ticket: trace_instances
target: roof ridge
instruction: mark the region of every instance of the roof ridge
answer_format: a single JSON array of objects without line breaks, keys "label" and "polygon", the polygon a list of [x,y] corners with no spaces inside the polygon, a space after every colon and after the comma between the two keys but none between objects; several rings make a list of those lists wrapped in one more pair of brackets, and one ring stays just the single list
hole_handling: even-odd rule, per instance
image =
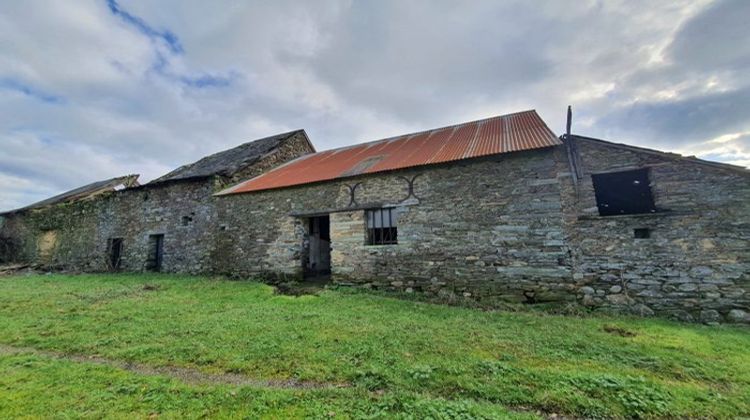
[{"label": "roof ridge", "polygon": [[727,163],[708,160],[699,158],[693,155],[687,156],[675,152],[671,152],[655,149],[622,143],[586,136],[575,134],[571,134],[571,136],[585,140],[604,143],[611,146],[629,149],[635,149],[641,152],[655,154],[667,158],[682,160],[694,163],[725,169],[737,171],[741,172],[745,174],[750,174],[750,168]]},{"label": "roof ridge", "polygon": [[456,129],[466,125],[473,124],[483,123],[490,120],[509,117],[520,114],[533,112],[536,113],[536,109],[528,109],[528,110],[492,116],[450,125],[429,129],[392,136],[380,139],[362,142],[336,148],[324,150],[315,153],[321,153],[344,150],[354,147],[359,147],[359,146],[375,144],[403,137],[414,136],[430,132],[435,132],[452,128]]},{"label": "roof ridge", "polygon": [[[199,172],[202,165],[210,165],[212,160],[219,159],[224,155],[231,156],[233,152],[237,152],[255,145],[261,148],[261,144],[267,142],[274,146],[265,148],[271,150],[285,140],[299,133],[303,133],[307,139],[304,129],[297,129],[290,131],[276,134],[245,142],[230,148],[218,151],[202,157],[196,160],[178,167],[169,172],[150,181],[149,184],[155,184],[170,180],[188,178],[196,175],[188,175],[185,173],[198,170]],[[255,160],[262,157],[254,154]],[[217,171],[212,174],[220,174],[223,171]],[[206,176],[211,174],[202,174],[201,176]],[[262,152],[267,153],[267,150]]]}]

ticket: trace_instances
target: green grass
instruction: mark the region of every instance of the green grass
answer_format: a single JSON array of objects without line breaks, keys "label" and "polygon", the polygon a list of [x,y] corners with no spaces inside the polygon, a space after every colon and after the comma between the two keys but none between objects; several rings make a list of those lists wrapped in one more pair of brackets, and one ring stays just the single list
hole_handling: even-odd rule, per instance
[{"label": "green grass", "polygon": [[[27,415],[32,417],[125,416],[199,417],[204,416],[382,418],[484,418],[533,417],[536,411],[590,417],[733,417],[750,415],[750,331],[741,328],[688,325],[653,319],[561,316],[534,312],[489,312],[408,301],[341,290],[300,297],[275,295],[269,285],[184,276],[107,275],[0,277],[0,344],[158,366],[187,367],[210,373],[232,372],[263,380],[292,379],[350,386],[330,389],[285,389],[245,386],[195,384],[168,377],[143,375],[113,367],[37,354],[0,354],[0,417]],[[626,337],[612,332],[613,326],[634,334]]]}]

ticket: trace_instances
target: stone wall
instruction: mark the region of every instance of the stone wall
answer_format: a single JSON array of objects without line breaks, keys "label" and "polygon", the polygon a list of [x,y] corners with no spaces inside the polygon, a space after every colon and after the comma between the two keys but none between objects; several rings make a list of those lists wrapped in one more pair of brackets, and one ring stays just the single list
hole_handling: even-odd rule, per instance
[{"label": "stone wall", "polygon": [[63,204],[40,210],[4,215],[5,221],[0,232],[0,236],[13,241],[13,249],[6,250],[7,254],[2,258],[8,262],[22,262],[37,263],[55,269],[73,268],[92,269],[99,263],[100,257],[97,253],[94,241],[102,200],[84,201],[72,204]]},{"label": "stone wall", "polygon": [[[369,175],[319,184],[222,197],[218,204],[218,216],[225,229],[218,234],[217,271],[240,276],[272,272],[295,276],[301,275],[306,229],[306,215],[331,214],[332,275],[335,282],[395,290],[470,296],[480,300],[508,299],[518,301],[575,300],[570,258],[564,239],[559,180],[560,149],[548,149],[381,174]],[[403,207],[398,226],[398,245],[365,245],[366,232],[364,208]],[[355,202],[350,205],[349,186],[356,185]],[[414,195],[409,197],[407,180],[414,179]]]},{"label": "stone wall", "polygon": [[100,215],[97,240],[99,253],[106,254],[107,239],[116,237],[123,238],[122,269],[128,271],[144,271],[150,252],[149,235],[164,234],[162,271],[196,273],[209,271],[211,266],[209,259],[213,238],[218,226],[212,194],[215,190],[214,179],[208,179],[161,184],[123,191],[110,198],[104,212]]},{"label": "stone wall", "polygon": [[108,269],[107,247],[109,238],[123,238],[121,269],[128,271],[143,271],[149,250],[148,241],[150,234],[164,234],[164,271],[177,272],[201,272],[209,269],[208,257],[217,223],[212,195],[215,190],[214,179],[207,179],[159,184],[124,190],[88,201],[82,201],[26,211],[7,216],[2,235],[18,238],[21,245],[15,261],[33,262],[49,268],[88,271],[103,271]]},{"label": "stone wall", "polygon": [[[34,261],[50,267],[94,271],[107,269],[107,243],[110,238],[123,238],[122,270],[143,271],[149,252],[149,234],[164,234],[163,271],[225,274],[242,277],[301,278],[308,244],[308,217],[330,214],[332,278],[337,283],[404,292],[418,292],[445,297],[468,297],[483,302],[577,302],[592,307],[648,315],[657,314],[688,321],[717,322],[750,322],[750,180],[747,172],[661,153],[584,138],[576,138],[583,178],[574,185],[565,147],[513,153],[267,191],[217,197],[212,194],[235,178],[206,178],[141,186],[91,200],[5,215],[0,226],[0,246],[0,260]],[[647,167],[658,213],[599,217],[592,182],[592,174],[633,169]],[[366,209],[399,208],[398,245],[366,245]],[[303,134],[245,170],[242,176],[252,176],[311,150]],[[634,238],[634,229],[649,228],[650,238]]]},{"label": "stone wall", "polygon": [[262,157],[257,161],[227,176],[220,178],[220,187],[225,188],[255,177],[263,173],[272,168],[304,155],[315,152],[305,133],[301,131],[288,138],[277,148],[267,155]]},{"label": "stone wall", "polygon": [[164,234],[162,272],[202,273],[211,272],[215,266],[213,260],[216,234],[220,227],[216,214],[214,194],[228,183],[246,176],[254,176],[313,150],[303,132],[286,139],[276,150],[230,175],[178,180],[144,185],[98,196],[87,200],[7,214],[0,228],[0,261],[14,261],[35,263],[49,268],[88,271],[103,271],[108,269],[108,243],[111,238],[123,238],[121,269],[127,271],[143,271],[152,249],[149,245],[149,235]]},{"label": "stone wall", "polygon": [[[648,315],[655,313],[689,321],[707,322],[749,320],[746,314],[750,305],[750,233],[750,175],[746,172],[706,165],[686,159],[578,138],[577,143],[584,173],[577,203],[572,195],[566,195],[566,232],[574,260],[574,276],[579,287],[579,297],[584,305],[609,307]],[[649,214],[599,217],[590,174],[649,167],[649,176],[656,205],[660,212]],[[634,238],[636,228],[649,228],[651,237],[643,239]]]}]

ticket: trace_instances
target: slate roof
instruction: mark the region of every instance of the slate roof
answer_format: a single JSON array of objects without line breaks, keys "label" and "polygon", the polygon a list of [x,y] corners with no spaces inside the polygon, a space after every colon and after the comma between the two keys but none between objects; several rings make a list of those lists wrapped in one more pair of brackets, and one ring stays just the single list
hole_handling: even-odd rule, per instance
[{"label": "slate roof", "polygon": [[156,179],[152,180],[149,184],[180,180],[210,177],[214,175],[229,176],[254,163],[281,145],[283,141],[299,133],[306,135],[303,130],[297,130],[280,134],[245,143],[239,146],[207,156],[193,163],[182,166]]},{"label": "slate roof", "polygon": [[403,135],[367,143],[305,155],[224,191],[218,194],[232,194],[279,188],[335,179],[362,174],[367,174],[411,167],[441,163],[489,155],[544,148],[563,144],[534,110],[530,110],[441,128]]},{"label": "slate roof", "polygon": [[140,185],[137,180],[140,175],[132,174],[95,182],[70,190],[47,199],[37,202],[21,208],[5,212],[0,214],[9,214],[31,209],[40,208],[60,203],[77,201],[89,198],[107,192],[115,191],[119,189],[118,187],[128,188]]}]

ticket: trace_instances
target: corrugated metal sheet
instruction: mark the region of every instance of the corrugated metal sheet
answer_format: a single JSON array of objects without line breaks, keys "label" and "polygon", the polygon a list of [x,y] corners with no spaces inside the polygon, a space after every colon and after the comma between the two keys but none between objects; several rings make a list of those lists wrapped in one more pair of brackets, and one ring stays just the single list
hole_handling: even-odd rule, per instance
[{"label": "corrugated metal sheet", "polygon": [[531,110],[402,136],[306,155],[252,179],[221,192],[220,194],[230,194],[266,190],[329,180],[361,174],[367,174],[424,165],[434,164],[489,155],[561,145],[560,141],[534,110]]}]

